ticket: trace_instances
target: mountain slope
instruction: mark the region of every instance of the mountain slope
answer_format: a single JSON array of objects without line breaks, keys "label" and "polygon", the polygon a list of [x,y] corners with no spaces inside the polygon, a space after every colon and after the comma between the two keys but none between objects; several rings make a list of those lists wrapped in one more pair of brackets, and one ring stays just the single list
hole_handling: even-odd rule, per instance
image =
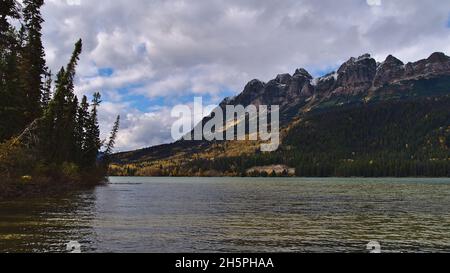
[{"label": "mountain slope", "polygon": [[280,163],[297,168],[297,174],[303,176],[421,176],[450,176],[450,58],[442,53],[433,53],[429,58],[412,63],[405,64],[393,56],[388,56],[384,62],[378,63],[367,54],[347,61],[337,71],[315,79],[304,69],[298,69],[293,75],[283,74],[266,83],[256,80],[250,81],[238,97],[225,99],[220,106],[230,105],[280,105],[280,116],[282,128],[282,146],[277,152],[266,154],[259,151],[259,142],[207,142],[179,141],[175,143],[116,155],[111,173],[121,175],[245,175],[248,168]]}]

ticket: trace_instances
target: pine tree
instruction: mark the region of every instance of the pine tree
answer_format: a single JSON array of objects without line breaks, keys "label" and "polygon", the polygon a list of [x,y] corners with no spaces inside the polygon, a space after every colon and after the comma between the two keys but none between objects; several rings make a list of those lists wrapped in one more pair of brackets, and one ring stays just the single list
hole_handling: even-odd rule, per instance
[{"label": "pine tree", "polygon": [[45,1],[42,0],[24,0],[23,18],[25,23],[26,37],[22,55],[23,55],[22,65],[23,81],[23,89],[25,93],[26,107],[27,107],[26,118],[27,122],[31,122],[41,115],[41,101],[43,89],[43,80],[46,71],[45,54],[42,42],[42,23],[44,22],[40,10]]},{"label": "pine tree", "polygon": [[73,157],[76,152],[76,142],[75,135],[76,119],[78,107],[78,102],[76,97],[74,94],[74,80],[76,71],[76,67],[82,50],[82,42],[80,39],[76,44],[70,60],[65,70],[64,76],[61,80],[60,93],[61,111],[57,126],[57,140],[61,146],[59,160],[64,161],[74,161]]},{"label": "pine tree", "polygon": [[110,135],[109,141],[106,147],[105,152],[106,157],[109,157],[112,153],[113,149],[115,145],[115,142],[120,125],[120,115],[117,117]]},{"label": "pine tree", "polygon": [[80,150],[78,145],[79,137],[76,135],[77,131],[77,118],[79,106],[78,99],[75,95],[72,101],[68,108],[66,128],[67,130],[68,153],[66,154],[65,159],[68,162],[77,162],[78,157],[77,157]]},{"label": "pine tree", "polygon": [[86,96],[83,96],[82,100],[78,109],[77,114],[75,130],[75,134],[76,144],[77,150],[75,156],[75,162],[81,165],[83,162],[83,158],[85,150],[87,136],[86,135],[86,127],[89,121],[89,104]]},{"label": "pine tree", "polygon": [[22,102],[23,96],[20,86],[21,80],[21,75],[18,70],[20,58],[19,52],[20,50],[20,36],[9,21],[20,18],[19,5],[16,1],[10,0],[2,0],[0,6],[0,117],[0,143],[21,132],[24,128],[26,123],[23,119],[23,113],[26,112]]},{"label": "pine tree", "polygon": [[100,131],[98,123],[98,107],[101,102],[101,97],[100,93],[95,93],[93,96],[91,112],[90,114],[88,123],[86,127],[86,134],[85,149],[83,166],[88,168],[94,166],[97,159],[99,149],[101,148],[102,144],[100,140]]},{"label": "pine tree", "polygon": [[120,116],[117,116],[116,120],[110,134],[109,140],[107,144],[106,145],[102,160],[101,165],[103,168],[105,173],[108,172],[108,169],[111,161],[111,157],[113,150],[115,146],[116,140],[120,125]]},{"label": "pine tree", "polygon": [[45,113],[43,135],[46,142],[45,149],[51,149],[49,154],[49,160],[53,162],[59,162],[74,161],[78,149],[76,144],[77,140],[75,135],[78,109],[78,102],[74,94],[74,87],[75,69],[80,55],[82,51],[82,41],[80,40],[75,44],[75,48],[66,69],[62,68],[57,75],[55,83],[55,92],[54,97]]},{"label": "pine tree", "polygon": [[74,87],[74,82],[76,71],[76,67],[78,63],[80,55],[82,52],[82,41],[81,39],[76,42],[75,47],[70,60],[68,64],[66,69],[65,80],[66,88],[73,93]]},{"label": "pine tree", "polygon": [[6,60],[5,66],[1,68],[2,76],[5,80],[0,83],[0,117],[1,115],[0,124],[0,142],[10,138],[23,130],[25,126],[25,122],[23,118],[23,113],[25,110],[22,103],[22,97],[20,91],[20,81],[17,60],[17,56],[14,54],[10,54]]},{"label": "pine tree", "polygon": [[0,0],[0,46],[2,46],[8,41],[7,37],[7,33],[11,30],[11,26],[8,20],[10,18],[14,19],[18,19],[20,16],[18,4],[15,0]]},{"label": "pine tree", "polygon": [[48,108],[44,111],[44,115],[43,120],[41,123],[40,137],[41,141],[41,153],[46,156],[47,161],[51,161],[56,158],[57,149],[55,149],[55,145],[60,144],[57,142],[59,127],[61,123],[60,120],[62,119],[65,100],[63,90],[65,70],[63,66],[59,71],[56,76],[55,87],[55,93],[52,100],[49,103]]}]

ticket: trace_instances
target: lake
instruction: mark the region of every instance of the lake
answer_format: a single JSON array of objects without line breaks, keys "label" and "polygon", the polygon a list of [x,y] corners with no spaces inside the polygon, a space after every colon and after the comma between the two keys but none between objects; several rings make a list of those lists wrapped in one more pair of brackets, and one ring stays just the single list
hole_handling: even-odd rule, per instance
[{"label": "lake", "polygon": [[195,252],[365,252],[368,241],[379,241],[384,252],[450,252],[450,179],[402,179],[384,178],[380,179],[294,178],[147,178],[111,177],[108,185],[51,198],[0,202],[0,252],[65,252],[68,241],[79,241],[82,252],[148,252],[152,253]]}]

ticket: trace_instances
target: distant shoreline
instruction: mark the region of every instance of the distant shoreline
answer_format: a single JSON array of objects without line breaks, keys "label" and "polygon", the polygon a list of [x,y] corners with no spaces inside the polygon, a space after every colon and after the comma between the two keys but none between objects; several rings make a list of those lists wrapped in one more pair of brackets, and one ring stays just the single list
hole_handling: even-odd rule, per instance
[{"label": "distant shoreline", "polygon": [[420,178],[427,179],[450,179],[450,177],[442,177],[420,176],[413,176],[397,177],[389,176],[383,177],[377,176],[369,177],[347,176],[349,177],[343,176],[326,176],[322,177],[312,176],[281,176],[273,177],[269,176],[265,177],[261,176],[258,177],[254,176],[244,176],[246,177],[240,176],[126,176],[110,175],[106,178],[116,177],[120,177],[141,178],[254,178],[252,179],[259,178],[293,178],[291,179],[298,178],[305,178],[309,179],[324,178],[324,179],[328,178],[351,179],[422,179]]}]

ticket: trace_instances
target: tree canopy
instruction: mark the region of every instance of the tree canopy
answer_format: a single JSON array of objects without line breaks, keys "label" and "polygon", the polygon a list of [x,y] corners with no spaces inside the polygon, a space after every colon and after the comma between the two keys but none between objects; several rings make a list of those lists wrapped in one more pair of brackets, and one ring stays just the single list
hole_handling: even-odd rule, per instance
[{"label": "tree canopy", "polygon": [[[98,121],[98,112],[101,101],[101,96],[99,92],[94,93],[90,104],[88,97],[83,96],[80,102],[74,91],[77,65],[83,48],[83,44],[81,39],[75,43],[73,52],[67,65],[59,70],[53,83],[51,73],[45,63],[45,52],[42,41],[42,24],[44,20],[41,14],[41,9],[44,4],[44,0],[25,0],[20,4],[14,0],[1,0],[0,11],[0,133],[1,174],[28,175],[32,172],[42,174],[42,169],[47,170],[45,176],[49,173],[60,173],[64,170],[72,174],[96,172],[106,175],[106,165],[98,159],[104,142],[100,140],[100,131]],[[111,154],[118,128],[118,121],[114,127],[106,151]],[[13,163],[21,160],[12,160],[13,155],[21,155],[22,162],[28,162],[26,168]],[[18,148],[24,152],[17,153]]]}]

